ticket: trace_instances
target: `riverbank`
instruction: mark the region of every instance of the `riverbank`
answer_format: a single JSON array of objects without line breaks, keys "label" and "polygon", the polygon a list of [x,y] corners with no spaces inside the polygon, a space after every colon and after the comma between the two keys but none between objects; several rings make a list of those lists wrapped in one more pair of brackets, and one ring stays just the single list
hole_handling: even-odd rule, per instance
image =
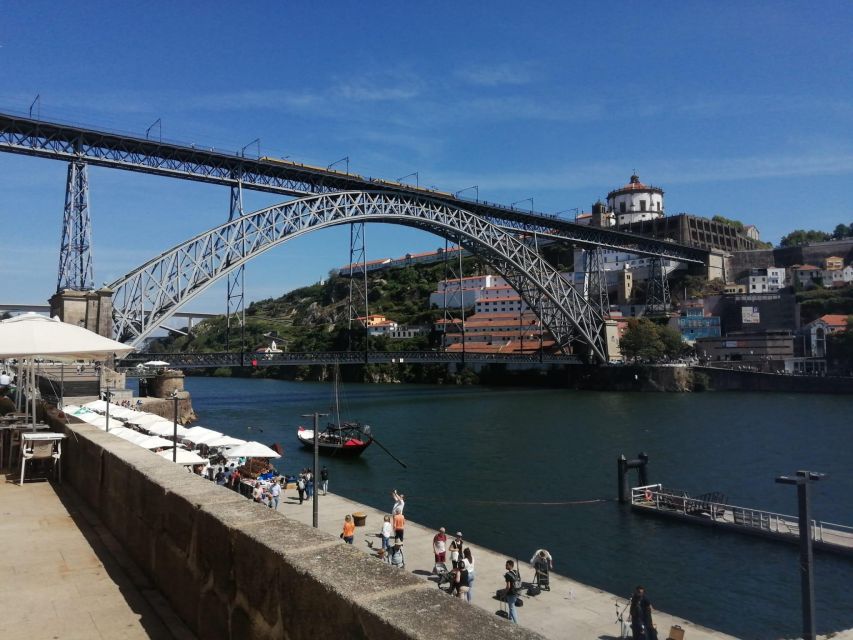
[{"label": "riverbank", "polygon": [[[618,639],[621,631],[615,615],[624,609],[628,600],[551,572],[551,590],[534,597],[522,597],[524,604],[518,610],[520,625],[551,639],[580,638]],[[367,505],[331,493],[319,498],[319,530],[336,535],[340,533],[345,515],[360,512],[367,514],[366,526],[356,528],[354,547],[376,557],[375,549],[382,545],[376,534],[382,524],[384,513]],[[494,597],[496,590],[502,588],[507,556],[467,540],[475,562],[475,576],[472,604],[494,615],[501,611],[501,602]],[[435,530],[407,519],[405,531],[404,550],[406,566],[403,571],[430,581],[433,564],[432,541]],[[661,638],[665,637],[671,626],[677,624],[684,628],[690,640],[724,639],[733,637],[656,610],[655,621]],[[287,489],[278,511],[288,517],[308,525],[312,524],[312,503],[307,501],[300,506],[295,489]],[[525,584],[533,580],[533,569],[527,562],[536,550],[531,548],[526,556],[519,559],[521,576]],[[555,566],[568,566],[573,558],[558,558]],[[456,530],[451,523],[447,523],[448,537]],[[630,593],[634,585],[626,585],[626,593]]]}]

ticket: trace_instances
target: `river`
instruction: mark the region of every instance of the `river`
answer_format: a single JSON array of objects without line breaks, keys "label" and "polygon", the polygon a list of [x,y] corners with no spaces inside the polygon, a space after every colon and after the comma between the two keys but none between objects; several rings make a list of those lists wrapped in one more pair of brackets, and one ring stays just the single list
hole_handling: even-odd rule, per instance
[{"label": "river", "polygon": [[[473,541],[526,561],[541,546],[555,556],[555,571],[627,598],[636,584],[644,583],[655,607],[740,637],[766,639],[797,636],[801,627],[797,547],[636,515],[616,502],[616,457],[648,451],[650,480],[698,494],[713,490],[725,493],[733,504],[796,514],[796,489],[774,483],[774,477],[804,468],[829,474],[814,487],[813,515],[820,520],[853,526],[853,401],[852,397],[745,393],[661,394],[406,385],[343,385],[342,417],[367,421],[380,441],[407,464],[405,470],[375,445],[356,461],[329,459],[330,490],[378,508],[390,509],[392,487],[407,494],[406,516],[423,524],[462,532]],[[311,455],[294,441],[301,414],[328,410],[331,398],[330,384],[219,378],[187,378],[200,425],[264,443],[281,442],[287,451],[282,466],[288,473],[311,464]],[[815,573],[818,630],[822,633],[853,627],[853,560],[817,552]]]}]

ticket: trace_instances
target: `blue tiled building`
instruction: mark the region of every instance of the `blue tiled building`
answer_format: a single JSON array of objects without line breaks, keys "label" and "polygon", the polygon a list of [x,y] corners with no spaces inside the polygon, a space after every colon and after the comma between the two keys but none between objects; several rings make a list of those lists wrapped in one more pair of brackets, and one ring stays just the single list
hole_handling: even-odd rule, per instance
[{"label": "blue tiled building", "polygon": [[689,307],[681,310],[681,315],[677,318],[678,328],[681,333],[682,337],[685,341],[692,342],[699,338],[720,337],[721,333],[720,316],[705,316],[702,307]]}]

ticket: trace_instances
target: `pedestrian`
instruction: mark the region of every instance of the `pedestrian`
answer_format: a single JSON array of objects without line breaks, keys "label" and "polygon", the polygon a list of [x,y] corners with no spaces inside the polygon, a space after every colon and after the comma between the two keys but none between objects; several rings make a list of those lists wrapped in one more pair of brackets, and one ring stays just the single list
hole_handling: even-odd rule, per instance
[{"label": "pedestrian", "polygon": [[472,602],[473,594],[473,585],[475,578],[474,562],[470,548],[470,546],[466,546],[463,552],[463,562],[468,574],[468,589],[466,595],[467,600],[469,604]]},{"label": "pedestrian", "polygon": [[403,542],[404,538],[405,518],[402,513],[395,513],[392,520],[393,522],[395,541]]},{"label": "pedestrian", "polygon": [[255,480],[254,486],[252,491],[252,495],[254,502],[260,502],[262,494],[262,489],[259,482]]},{"label": "pedestrian", "polygon": [[458,531],[450,545],[450,559],[453,566],[461,559],[463,548],[463,543],[462,541],[463,533]]},{"label": "pedestrian", "polygon": [[466,597],[469,590],[469,576],[464,564],[464,561],[460,560],[454,567],[452,574],[451,589],[451,593],[460,599]]},{"label": "pedestrian", "polygon": [[390,540],[393,530],[390,515],[386,515],[385,514],[381,532],[383,556],[386,561],[390,563],[390,557],[391,545]]},{"label": "pedestrian", "polygon": [[281,491],[281,486],[278,482],[274,481],[271,485],[270,492],[270,507],[277,511],[279,506],[280,497]]},{"label": "pedestrian", "polygon": [[652,619],[652,614],[653,608],[649,600],[646,596],[644,586],[637,586],[631,600],[630,607],[630,617],[633,640],[657,640],[657,632]]},{"label": "pedestrian", "polygon": [[219,467],[214,477],[214,479],[217,485],[225,485],[225,475],[223,467]]},{"label": "pedestrian", "polygon": [[[435,565],[446,562],[446,542],[447,538],[444,527],[441,527],[433,539],[433,548],[435,560]],[[432,573],[436,573],[435,566]]]},{"label": "pedestrian", "polygon": [[324,497],[326,494],[327,496],[329,473],[327,467],[324,465],[320,472],[321,484]]},{"label": "pedestrian", "polygon": [[344,521],[343,530],[340,536],[344,541],[346,543],[352,545],[354,538],[355,527],[352,515],[347,514]]},{"label": "pedestrian", "polygon": [[505,586],[505,598],[508,608],[508,617],[511,622],[517,624],[518,620],[516,608],[516,604],[521,588],[521,583],[520,574],[514,568],[514,561],[508,559],[505,566],[507,572],[504,574]]},{"label": "pedestrian", "polygon": [[396,541],[391,550],[389,563],[393,566],[401,568],[405,568],[405,560],[403,550],[403,543],[399,541]]},{"label": "pedestrian", "polygon": [[313,497],[314,489],[314,480],[313,475],[309,470],[306,474],[305,483],[305,490],[307,498],[310,499]]},{"label": "pedestrian", "polygon": [[405,506],[405,495],[398,493],[395,488],[392,492],[392,496],[394,500],[394,505],[392,509],[392,515],[397,513],[402,514]]},{"label": "pedestrian", "polygon": [[300,473],[297,480],[297,490],[299,498],[299,505],[303,504],[303,502],[305,495],[305,490],[306,486],[304,474]]}]

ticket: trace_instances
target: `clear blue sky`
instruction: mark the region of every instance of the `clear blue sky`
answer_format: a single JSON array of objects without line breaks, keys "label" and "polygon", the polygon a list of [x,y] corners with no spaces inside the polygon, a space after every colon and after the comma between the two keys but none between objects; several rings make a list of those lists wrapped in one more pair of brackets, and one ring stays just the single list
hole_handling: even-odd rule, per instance
[{"label": "clear blue sky", "polygon": [[[262,153],[323,165],[349,154],[353,172],[393,178],[419,170],[421,183],[451,191],[478,184],[481,198],[508,203],[534,196],[536,209],[550,212],[589,205],[626,181],[635,168],[643,180],[665,188],[667,211],[734,217],[758,225],[764,239],[775,241],[792,227],[831,229],[839,222],[853,222],[853,73],[853,4],[841,2],[596,3],[538,2],[331,2],[9,3],[0,24],[0,110],[26,111],[37,92],[41,94],[41,116],[143,134],[152,121],[162,117],[164,137],[233,151],[260,136]],[[228,191],[224,188],[92,167],[90,177],[97,283],[109,282],[164,249],[227,218]],[[0,301],[43,302],[55,286],[66,167],[61,163],[2,154],[0,158]],[[347,262],[348,233],[341,228],[304,237],[255,260],[246,271],[249,298],[267,297],[323,278],[330,268]],[[370,258],[438,247],[443,241],[423,233],[387,226],[368,228]],[[194,305],[197,310],[220,310],[222,286]],[[267,195],[246,193],[247,211],[275,202]]]}]

